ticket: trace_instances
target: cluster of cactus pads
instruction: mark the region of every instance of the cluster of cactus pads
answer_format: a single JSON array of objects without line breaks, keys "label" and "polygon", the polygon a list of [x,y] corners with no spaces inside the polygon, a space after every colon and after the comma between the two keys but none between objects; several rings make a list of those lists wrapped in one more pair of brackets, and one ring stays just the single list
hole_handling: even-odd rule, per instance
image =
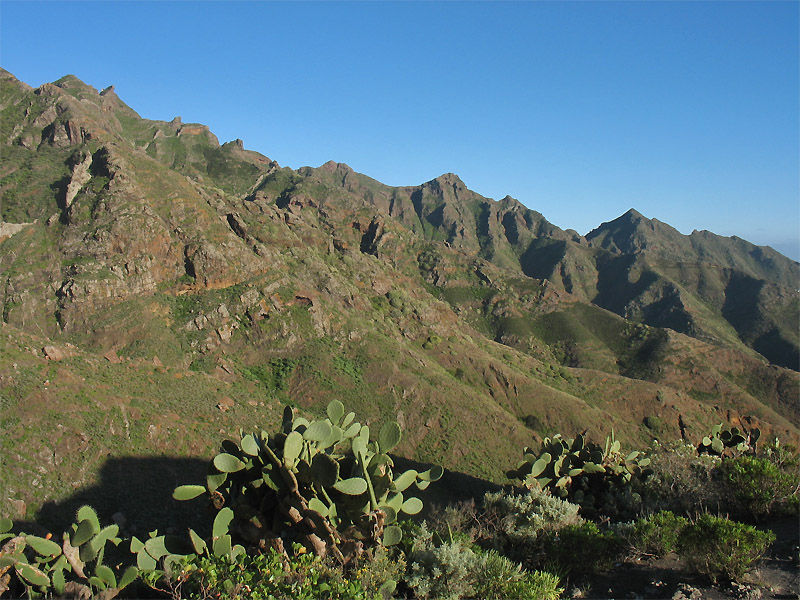
[{"label": "cluster of cactus pads", "polygon": [[187,501],[207,493],[227,525],[225,534],[216,531],[212,543],[225,546],[213,550],[230,551],[231,539],[219,542],[228,531],[233,541],[251,547],[284,549],[285,545],[298,543],[319,556],[332,556],[344,564],[379,544],[388,546],[400,541],[403,532],[395,523],[399,513],[414,515],[422,509],[422,501],[408,492],[413,483],[420,491],[443,475],[442,467],[433,467],[421,473],[412,469],[396,474],[390,452],[401,440],[401,429],[395,421],[384,424],[375,441],[370,441],[370,427],[354,421],[354,413],[345,414],[343,403],[335,400],[327,406],[327,418],[314,421],[295,416],[290,407],[286,407],[281,432],[240,434],[239,442],[226,440],[210,465],[206,485],[184,485],[175,489],[174,498]]},{"label": "cluster of cactus pads", "polygon": [[713,427],[709,435],[704,437],[698,445],[697,450],[699,454],[707,453],[711,455],[720,456],[724,453],[727,448],[739,452],[744,452],[752,448],[754,452],[758,440],[760,437],[760,429],[754,428],[748,430],[739,430],[736,426],[729,429],[723,429],[723,424],[718,424]]},{"label": "cluster of cactus pads", "polygon": [[508,472],[508,478],[521,479],[525,487],[547,489],[556,496],[567,499],[584,507],[594,506],[598,494],[605,492],[610,488],[619,488],[630,483],[633,478],[644,478],[651,474],[651,470],[647,468],[651,461],[636,450],[626,455],[620,452],[620,443],[612,435],[607,438],[604,447],[585,440],[585,432],[572,439],[565,439],[559,434],[544,439],[538,451],[530,447],[523,448],[524,459],[517,469]]},{"label": "cluster of cactus pads", "polygon": [[158,583],[166,572],[180,572],[183,560],[190,560],[192,556],[214,556],[228,559],[232,564],[239,557],[246,553],[243,546],[233,544],[229,530],[234,511],[226,507],[217,513],[212,526],[212,536],[210,545],[197,534],[193,529],[189,529],[190,543],[183,538],[172,535],[159,535],[157,530],[150,532],[148,540],[143,541],[134,536],[130,543],[130,550],[137,558],[137,567],[142,578],[151,588],[158,589]]},{"label": "cluster of cactus pads", "polygon": [[22,533],[11,533],[13,523],[8,519],[0,519],[0,581],[0,596],[9,589],[11,582],[10,571],[15,572],[19,581],[25,586],[28,597],[52,593],[59,596],[80,597],[90,597],[106,600],[113,598],[138,576],[137,567],[130,567],[121,575],[103,562],[107,544],[119,545],[118,525],[102,527],[94,510],[87,505],[78,509],[77,520],[59,543],[52,539],[49,534],[46,538]]}]

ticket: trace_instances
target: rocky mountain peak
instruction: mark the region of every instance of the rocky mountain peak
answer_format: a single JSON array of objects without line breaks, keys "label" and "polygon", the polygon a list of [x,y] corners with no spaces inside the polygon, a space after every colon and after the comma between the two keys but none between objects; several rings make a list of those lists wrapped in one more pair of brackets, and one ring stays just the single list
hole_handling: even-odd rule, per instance
[{"label": "rocky mountain peak", "polygon": [[337,162],[333,160],[329,160],[318,168],[324,172],[333,173],[337,172],[340,173],[353,173],[354,171],[350,166],[345,163],[341,162]]}]

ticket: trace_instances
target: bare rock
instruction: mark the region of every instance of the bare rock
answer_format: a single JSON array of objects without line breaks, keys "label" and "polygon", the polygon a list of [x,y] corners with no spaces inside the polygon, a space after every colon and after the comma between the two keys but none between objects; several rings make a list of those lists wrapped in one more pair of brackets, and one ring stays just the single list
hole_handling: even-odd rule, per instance
[{"label": "bare rock", "polygon": [[90,168],[92,163],[92,155],[87,153],[85,157],[73,166],[71,178],[66,190],[65,199],[65,207],[69,208],[72,202],[82,188],[91,178]]},{"label": "bare rock", "polygon": [[217,407],[221,412],[226,412],[235,406],[235,402],[230,398],[226,396],[224,397],[218,402]]},{"label": "bare rock", "polygon": [[48,345],[43,348],[43,353],[45,357],[49,360],[55,361],[59,361],[63,359],[65,355],[62,350],[54,346]]},{"label": "bare rock", "polygon": [[23,500],[9,499],[7,501],[7,505],[10,510],[9,516],[13,518],[17,518],[21,519],[25,517],[27,509],[26,503]]},{"label": "bare rock", "polygon": [[671,600],[699,600],[702,598],[702,594],[699,589],[693,587],[684,583],[678,585],[678,590],[673,595]]},{"label": "bare rock", "polygon": [[17,233],[32,224],[30,223],[10,223],[0,222],[0,242]]},{"label": "bare rock", "polygon": [[103,355],[105,359],[113,364],[117,364],[121,362],[121,360],[114,349],[111,349]]}]

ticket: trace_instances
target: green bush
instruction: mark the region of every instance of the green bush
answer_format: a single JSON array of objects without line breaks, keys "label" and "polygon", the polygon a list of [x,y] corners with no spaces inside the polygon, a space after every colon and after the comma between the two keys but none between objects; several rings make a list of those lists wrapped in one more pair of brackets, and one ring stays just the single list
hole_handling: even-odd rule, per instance
[{"label": "green bush", "polygon": [[663,421],[659,417],[655,416],[648,416],[643,419],[643,424],[656,435],[661,434],[664,428]]},{"label": "green bush", "polygon": [[[750,456],[741,456],[721,462],[719,469],[722,479],[728,484],[730,496],[735,504],[736,513],[745,518],[761,519],[770,516],[774,516],[791,511],[792,503],[790,499],[798,493],[798,476],[796,471],[790,472],[783,470],[769,459]],[[795,500],[794,507],[798,506]]]},{"label": "green bush", "polygon": [[437,543],[435,532],[432,532],[424,521],[417,531],[412,544],[409,558],[410,570],[405,581],[418,598],[437,598],[443,600],[455,600],[473,595],[474,590],[473,583],[480,561],[480,556],[472,549],[467,536],[458,536],[451,540]]},{"label": "green bush", "polygon": [[495,599],[515,598],[535,600],[558,599],[564,590],[558,587],[559,577],[550,573],[539,571],[528,572],[518,564],[494,550],[485,551],[471,543],[469,536],[461,532],[442,539],[442,535],[431,530],[424,521],[420,526],[415,528],[409,557],[410,568],[405,583],[413,592],[416,598],[431,598],[456,600],[462,598],[474,598]]},{"label": "green bush", "polygon": [[475,578],[474,597],[489,600],[504,600],[510,598],[522,600],[557,600],[563,592],[563,588],[559,588],[559,576],[541,571],[526,572],[520,565],[515,563],[493,550],[489,550],[481,555],[477,572]]},{"label": "green bush", "polygon": [[635,552],[643,554],[648,554],[661,557],[677,549],[682,530],[688,525],[688,520],[669,511],[661,511],[646,518],[638,520],[633,525],[630,542]]},{"label": "green bush", "polygon": [[483,520],[490,525],[495,535],[499,534],[516,544],[524,544],[539,537],[541,533],[547,530],[557,530],[568,525],[576,525],[583,521],[579,514],[579,507],[571,502],[553,496],[547,491],[535,488],[521,494],[504,492],[487,493],[484,498]]},{"label": "green bush", "polygon": [[743,520],[754,520],[786,514],[797,514],[799,477],[797,454],[777,443],[763,447],[763,456],[757,457],[746,455],[721,457],[705,453],[699,455],[694,447],[681,442],[665,445],[655,443],[649,453],[653,473],[645,483],[635,482],[634,488],[642,498],[642,509],[651,512],[669,510],[678,514],[705,512],[734,515]]},{"label": "green bush", "polygon": [[353,577],[359,581],[363,589],[372,597],[389,596],[394,590],[397,582],[401,580],[405,574],[407,567],[405,556],[402,552],[392,552],[384,547],[379,547],[374,550],[373,556],[353,572]]},{"label": "green bush", "polygon": [[654,473],[644,482],[634,482],[634,488],[642,498],[642,512],[657,512],[661,510],[669,510],[677,514],[691,514],[706,510],[718,513],[728,512],[729,502],[724,484],[717,475],[717,469],[722,461],[719,457],[706,454],[698,455],[694,446],[680,441],[668,444],[654,443],[647,455],[651,457],[650,467]]},{"label": "green bush", "polygon": [[755,527],[705,513],[684,529],[678,547],[679,554],[694,570],[710,579],[715,583],[721,578],[740,582],[753,567],[755,562],[765,553],[769,546],[775,539],[775,535],[771,532],[758,531]]},{"label": "green bush", "polygon": [[579,574],[603,572],[611,568],[615,562],[623,557],[626,544],[620,536],[612,531],[601,531],[598,525],[590,520],[577,525],[568,525],[556,531],[549,531],[543,537],[542,549],[547,562],[557,565],[560,570],[573,574]]},{"label": "green bush", "polygon": [[272,549],[266,553],[253,556],[242,555],[234,561],[215,556],[197,557],[184,563],[181,571],[173,574],[167,585],[174,597],[233,599],[260,598],[281,598],[301,600],[314,600],[318,598],[366,599],[377,597],[365,591],[359,579],[346,579],[340,570],[319,559],[312,554],[300,554],[287,557]]}]

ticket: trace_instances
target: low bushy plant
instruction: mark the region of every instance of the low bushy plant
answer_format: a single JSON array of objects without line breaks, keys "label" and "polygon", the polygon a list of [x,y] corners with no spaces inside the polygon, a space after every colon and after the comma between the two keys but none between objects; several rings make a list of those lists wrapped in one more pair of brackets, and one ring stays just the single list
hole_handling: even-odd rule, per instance
[{"label": "low bushy plant", "polygon": [[788,514],[797,514],[800,480],[797,454],[786,449],[777,442],[764,446],[761,456],[743,455],[721,457],[706,453],[698,454],[694,447],[681,442],[662,445],[655,442],[650,452],[652,474],[644,484],[635,483],[634,488],[642,497],[642,509],[651,512],[669,510],[679,514],[706,512],[722,515],[733,515],[743,520],[755,520]]},{"label": "low bushy plant", "polygon": [[371,558],[362,562],[359,568],[355,569],[352,576],[359,581],[363,589],[372,597],[390,598],[396,587],[397,582],[401,580],[405,574],[407,567],[405,556],[402,552],[394,552],[384,547],[378,547]]},{"label": "low bushy plant", "polygon": [[406,580],[407,585],[412,589],[417,598],[435,598],[443,600],[456,600],[473,595],[475,577],[480,561],[479,555],[472,549],[468,539],[464,535],[437,544],[435,533],[423,522],[414,539],[409,557],[410,568]]},{"label": "low bushy plant", "polygon": [[598,525],[590,520],[577,525],[568,525],[556,531],[549,531],[543,536],[542,547],[546,562],[556,565],[562,571],[573,575],[602,572],[611,568],[615,562],[622,558],[626,548],[624,540],[614,531],[602,531]]},{"label": "low bushy plant", "polygon": [[503,492],[487,493],[484,498],[481,521],[484,525],[482,544],[497,550],[522,564],[529,569],[535,569],[549,563],[544,547],[545,534],[565,527],[582,523],[583,519],[579,514],[579,507],[571,502],[553,496],[546,490],[536,488],[523,492]]},{"label": "low bushy plant", "polygon": [[484,521],[493,524],[495,529],[507,537],[518,542],[537,538],[544,530],[557,530],[568,525],[576,525],[583,521],[579,514],[579,506],[568,501],[555,497],[545,490],[535,488],[522,493],[501,491],[492,493],[487,493],[484,497]]},{"label": "low bushy plant", "polygon": [[740,582],[753,567],[757,560],[761,558],[776,537],[772,532],[759,531],[755,527],[733,521],[706,513],[700,516],[683,530],[678,547],[679,554],[695,571],[707,577],[715,584],[720,578]]},{"label": "low bushy plant", "polygon": [[[741,456],[732,459],[724,460],[719,467],[721,478],[725,482],[734,505],[735,513],[745,518],[761,519],[791,512],[792,508],[792,496],[797,496],[800,477],[795,469],[792,473],[783,469],[768,459],[751,456]],[[796,500],[793,505],[797,506]]]},{"label": "low bushy plant", "polygon": [[469,536],[462,532],[457,532],[450,535],[432,531],[424,521],[407,536],[414,539],[409,556],[409,570],[405,583],[417,598],[457,599],[464,598],[504,599],[509,598],[545,600],[558,599],[564,590],[559,587],[560,577],[542,570],[527,571],[519,564],[493,549],[485,550],[472,543]]},{"label": "low bushy plant", "polygon": [[698,455],[695,447],[680,441],[663,445],[655,442],[648,453],[651,458],[650,468],[653,472],[646,482],[634,482],[634,488],[642,497],[642,512],[657,512],[663,510],[669,510],[677,514],[690,514],[698,512],[710,511],[719,513],[728,511],[729,501],[724,486],[716,471],[722,461],[720,457],[707,454]]},{"label": "low bushy plant", "polygon": [[329,564],[309,552],[287,556],[275,550],[270,551],[252,556],[243,555],[232,561],[214,555],[197,557],[184,564],[181,571],[172,575],[170,586],[174,598],[213,598],[224,600],[259,598],[274,598],[302,600],[314,600],[320,598],[335,598],[359,600],[379,598],[379,594],[367,592],[357,578],[345,579],[341,570]]},{"label": "low bushy plant", "polygon": [[513,562],[509,559],[493,550],[481,553],[475,580],[474,591],[474,597],[489,600],[503,600],[511,598],[522,600],[554,600],[559,599],[564,590],[559,587],[560,579],[557,575],[542,571],[525,571],[522,566]]},{"label": "low bushy plant", "polygon": [[682,531],[688,524],[688,520],[669,511],[661,511],[645,518],[637,520],[633,525],[629,541],[634,552],[638,554],[646,554],[661,557],[676,550]]}]

